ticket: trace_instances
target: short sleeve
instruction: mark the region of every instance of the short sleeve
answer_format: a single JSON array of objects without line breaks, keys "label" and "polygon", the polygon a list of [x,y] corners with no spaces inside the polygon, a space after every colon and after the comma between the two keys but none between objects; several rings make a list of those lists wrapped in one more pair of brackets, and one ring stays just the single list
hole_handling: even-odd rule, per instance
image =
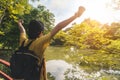
[{"label": "short sleeve", "polygon": [[20,33],[20,44],[19,42],[20,46],[22,42],[27,39],[26,34],[27,33]]},{"label": "short sleeve", "polygon": [[51,38],[51,34],[49,33],[45,35],[39,38],[38,37],[38,41],[41,41],[39,42],[45,45],[48,46],[48,45],[50,42]]}]

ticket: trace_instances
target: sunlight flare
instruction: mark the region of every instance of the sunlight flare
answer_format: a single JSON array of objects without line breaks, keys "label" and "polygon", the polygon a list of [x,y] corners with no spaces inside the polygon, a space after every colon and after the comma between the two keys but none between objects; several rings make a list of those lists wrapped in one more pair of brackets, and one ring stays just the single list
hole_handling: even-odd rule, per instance
[{"label": "sunlight flare", "polygon": [[92,19],[94,19],[100,21],[102,23],[106,23],[110,22],[110,23],[114,21],[115,17],[113,16],[115,13],[115,11],[111,8],[113,7],[109,7],[109,5],[111,2],[111,0],[96,0],[92,1],[87,1],[87,3],[84,3],[84,5],[86,8],[87,9],[86,12],[87,17],[88,17]]}]

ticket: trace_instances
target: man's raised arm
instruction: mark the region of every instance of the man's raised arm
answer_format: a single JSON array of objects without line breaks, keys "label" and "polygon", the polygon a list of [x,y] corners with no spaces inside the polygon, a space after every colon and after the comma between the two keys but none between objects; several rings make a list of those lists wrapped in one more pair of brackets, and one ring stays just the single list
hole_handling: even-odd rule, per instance
[{"label": "man's raised arm", "polygon": [[85,10],[85,8],[81,6],[82,7],[79,7],[78,11],[72,16],[69,18],[57,24],[53,30],[51,31],[51,35],[52,37],[59,31],[63,28],[65,27],[74,20],[78,17],[80,17]]},{"label": "man's raised arm", "polygon": [[23,20],[19,20],[18,22],[18,26],[20,31],[20,33],[26,33],[26,32],[23,25],[22,26]]}]

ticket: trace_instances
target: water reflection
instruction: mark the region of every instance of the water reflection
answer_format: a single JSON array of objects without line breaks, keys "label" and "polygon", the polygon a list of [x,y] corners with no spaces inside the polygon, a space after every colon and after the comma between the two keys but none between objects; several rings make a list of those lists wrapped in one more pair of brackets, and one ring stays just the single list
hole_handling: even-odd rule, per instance
[{"label": "water reflection", "polygon": [[53,76],[55,77],[55,80],[120,80],[120,76],[119,78],[120,74],[120,71],[116,71],[109,69],[111,70],[106,70],[100,69],[102,70],[95,72],[94,70],[92,73],[88,73],[83,70],[80,68],[76,66],[73,66],[73,65],[66,62],[62,60],[49,60],[51,61],[47,61],[47,67],[46,65],[47,69],[47,73],[48,72]]},{"label": "water reflection", "polygon": [[60,60],[51,60],[46,63],[47,64],[46,68],[47,66],[47,72],[49,72],[53,75],[51,76],[54,76],[56,80],[64,80],[64,76],[65,78],[64,73],[64,71],[65,73],[67,69],[72,68],[72,65],[65,62],[66,61]]}]

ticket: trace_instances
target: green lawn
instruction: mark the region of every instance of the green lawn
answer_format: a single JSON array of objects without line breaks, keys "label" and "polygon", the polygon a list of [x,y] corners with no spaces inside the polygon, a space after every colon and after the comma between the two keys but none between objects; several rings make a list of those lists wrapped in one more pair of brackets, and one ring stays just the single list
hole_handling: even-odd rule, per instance
[{"label": "green lawn", "polygon": [[120,70],[120,61],[119,63],[120,54],[112,54],[104,53],[103,51],[95,50],[85,49],[87,50],[79,50],[75,52],[71,52],[69,48],[61,46],[62,47],[58,46],[50,46],[46,49],[45,54],[45,56],[47,61],[50,60],[59,60],[59,59],[67,61],[69,63],[80,63],[79,65],[84,67],[86,66],[93,67],[94,70],[96,66],[97,70],[102,67],[102,68],[109,69],[110,66],[111,68],[116,70]]},{"label": "green lawn", "polygon": [[[67,61],[68,63],[72,63],[76,62],[74,63],[78,62],[77,63],[81,61],[80,68],[81,69],[89,73],[93,73],[98,71],[98,72],[100,71],[102,67],[98,64],[103,64],[101,65],[105,68],[102,69],[109,70],[109,68],[107,67],[112,66],[114,67],[112,67],[113,71],[115,68],[118,72],[119,70],[119,61],[117,61],[117,60],[119,56],[120,55],[114,54],[108,54],[102,53],[100,50],[100,52],[96,50],[92,50],[88,49],[84,50],[79,50],[76,52],[71,52],[69,48],[61,46],[62,47],[58,46],[49,46],[45,52],[45,56],[47,61],[50,60],[59,60],[59,59]],[[101,76],[97,78],[99,78],[101,80],[120,80],[119,74],[113,74],[101,73]],[[73,56],[71,57],[66,58],[66,55],[70,55],[68,56],[72,55],[73,53]],[[114,59],[114,61],[111,61],[111,59]],[[99,80],[97,79],[95,79],[95,80]],[[93,78],[94,80],[94,76]]]},{"label": "green lawn", "polygon": [[60,47],[54,46],[50,46],[46,49],[45,54],[46,61],[47,60],[54,60],[52,59],[56,60],[60,59],[65,60],[65,55],[67,51],[66,47]]}]

